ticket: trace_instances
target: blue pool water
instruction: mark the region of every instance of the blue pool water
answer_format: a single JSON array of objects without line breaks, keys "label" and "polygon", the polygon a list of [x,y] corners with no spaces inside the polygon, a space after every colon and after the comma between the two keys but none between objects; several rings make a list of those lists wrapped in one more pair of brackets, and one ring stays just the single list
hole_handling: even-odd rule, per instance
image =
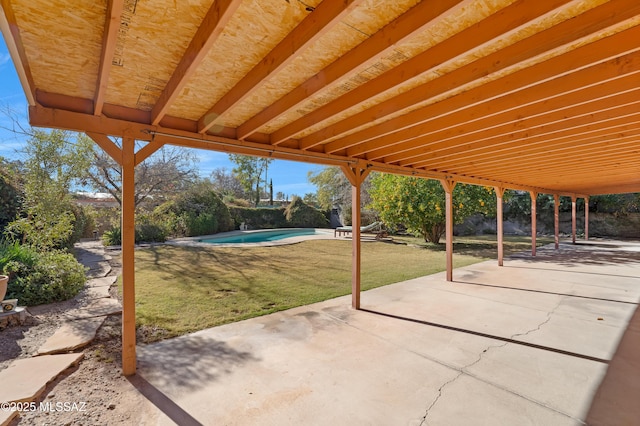
[{"label": "blue pool water", "polygon": [[229,244],[250,243],[274,241],[292,237],[326,234],[322,232],[318,232],[314,229],[277,229],[275,230],[266,230],[249,232],[245,234],[199,240],[198,242],[214,244]]}]

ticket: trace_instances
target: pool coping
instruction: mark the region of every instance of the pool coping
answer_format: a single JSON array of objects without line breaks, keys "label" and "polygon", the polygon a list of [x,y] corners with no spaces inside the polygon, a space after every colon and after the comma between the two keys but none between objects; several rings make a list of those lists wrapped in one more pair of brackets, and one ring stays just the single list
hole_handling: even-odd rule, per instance
[{"label": "pool coping", "polygon": [[[164,243],[167,244],[181,246],[208,247],[218,247],[222,248],[233,247],[264,247],[297,244],[302,241],[324,239],[335,239],[333,229],[327,228],[266,228],[268,229],[248,230],[244,231],[238,230],[209,235],[205,235],[193,237],[189,237],[177,238]],[[325,232],[326,234],[298,236],[284,238],[280,240],[250,243],[220,243],[216,244],[201,242],[200,240],[211,238],[224,238],[239,235],[269,231],[280,230],[300,231],[312,229],[317,232]]]}]

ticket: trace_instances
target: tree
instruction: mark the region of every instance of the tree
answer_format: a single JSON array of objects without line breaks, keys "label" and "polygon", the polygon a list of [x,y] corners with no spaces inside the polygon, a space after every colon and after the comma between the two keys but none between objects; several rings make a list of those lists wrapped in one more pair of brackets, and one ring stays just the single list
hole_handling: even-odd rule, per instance
[{"label": "tree", "polygon": [[[405,226],[409,231],[422,235],[427,242],[439,243],[440,239],[445,232],[445,194],[440,181],[388,174],[376,174],[372,179],[372,187],[370,191],[372,208],[377,211],[381,219],[391,228],[401,224]],[[493,188],[461,184],[457,184],[453,194],[454,222],[459,224],[466,218],[474,213],[495,214],[496,203]]]},{"label": "tree", "polygon": [[[139,206],[143,201],[153,199],[154,204],[159,204],[172,196],[180,193],[196,179],[196,157],[186,148],[165,145],[155,153],[135,168],[135,205]],[[91,143],[93,156],[90,169],[86,179],[96,191],[109,192],[122,206],[122,169],[112,158],[96,145]],[[79,137],[91,141],[88,137],[83,135]],[[115,144],[121,144],[116,139]]]},{"label": "tree", "polygon": [[319,204],[325,210],[331,209],[336,206],[344,207],[345,206],[350,206],[351,200],[351,185],[347,178],[339,167],[326,167],[316,172],[312,171],[308,172],[308,181],[317,187],[316,197]]},{"label": "tree", "polygon": [[233,172],[242,185],[245,191],[254,201],[256,208],[259,204],[261,193],[262,174],[266,172],[268,166],[274,159],[256,157],[234,154],[229,154],[229,159],[237,165],[233,170]]},{"label": "tree", "polygon": [[319,204],[316,194],[312,193],[306,193],[303,198],[304,203],[305,203],[312,206],[318,206]]},{"label": "tree", "polygon": [[[340,211],[344,223],[351,223],[351,203],[352,187],[349,181],[339,167],[327,167],[317,172],[308,172],[308,180],[317,187],[316,198],[321,209],[328,210],[336,208]],[[369,189],[371,184],[371,179],[374,173],[370,173],[361,185],[361,210],[370,204],[371,200],[369,193]]]},{"label": "tree", "polygon": [[232,196],[238,198],[244,198],[246,195],[242,185],[236,175],[230,172],[225,168],[218,168],[213,170],[210,176],[210,179],[214,190],[223,196]]},{"label": "tree", "polygon": [[40,250],[68,247],[81,235],[82,230],[81,215],[71,198],[70,188],[81,181],[87,170],[91,159],[91,146],[86,139],[78,138],[71,143],[72,133],[58,130],[47,132],[40,130],[33,130],[25,150],[27,158],[24,165],[24,204],[25,217],[19,218],[9,224],[6,231],[15,238],[19,238]]},{"label": "tree", "polygon": [[19,166],[15,163],[9,162],[0,156],[0,233],[7,224],[16,218],[21,210],[22,202],[24,197],[22,180],[18,170]]}]

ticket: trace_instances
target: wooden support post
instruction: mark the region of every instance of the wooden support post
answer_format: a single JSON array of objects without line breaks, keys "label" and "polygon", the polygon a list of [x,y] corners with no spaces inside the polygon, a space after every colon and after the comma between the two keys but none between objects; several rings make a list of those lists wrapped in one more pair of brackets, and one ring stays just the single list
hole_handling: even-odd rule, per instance
[{"label": "wooden support post", "polygon": [[445,191],[445,210],[446,218],[445,222],[446,254],[446,280],[450,282],[453,281],[453,229],[454,225],[453,210],[453,191],[456,185],[455,181],[447,179],[440,181]]},{"label": "wooden support post", "polygon": [[553,194],[554,200],[554,233],[555,249],[559,249],[559,209],[560,199],[558,194]]},{"label": "wooden support post", "polygon": [[121,224],[122,234],[122,278],[123,282],[122,341],[122,366],[124,376],[136,374],[136,339],[135,316],[135,266],[134,261],[135,237],[135,140],[131,138],[123,138],[122,157],[122,219]]},{"label": "wooden support post", "polygon": [[532,256],[536,256],[536,248],[537,226],[537,192],[533,191],[530,191],[531,205],[531,238],[532,246],[531,253],[532,251]]},{"label": "wooden support post", "polygon": [[352,307],[355,309],[360,309],[361,277],[361,234],[360,230],[361,220],[361,184],[369,173],[370,169],[355,168],[348,166],[342,166],[343,172],[352,185]]},{"label": "wooden support post", "polygon": [[503,245],[503,198],[505,189],[500,187],[494,187],[497,198],[497,235],[498,257],[498,265],[503,267],[503,258],[504,254]]},{"label": "wooden support post", "polygon": [[572,243],[575,244],[576,242],[576,203],[577,199],[575,195],[571,197],[572,203]]},{"label": "wooden support post", "polygon": [[585,217],[584,234],[584,239],[587,240],[589,239],[589,198],[588,196],[584,198],[585,206]]}]

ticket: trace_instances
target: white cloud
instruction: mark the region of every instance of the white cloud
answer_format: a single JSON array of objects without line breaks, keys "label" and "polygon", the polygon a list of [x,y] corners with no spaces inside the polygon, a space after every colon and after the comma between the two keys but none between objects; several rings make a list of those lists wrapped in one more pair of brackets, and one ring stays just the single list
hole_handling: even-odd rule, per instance
[{"label": "white cloud", "polygon": [[0,67],[4,67],[3,66],[11,61],[11,57],[9,53],[8,52],[4,53],[5,52],[0,52]]}]

